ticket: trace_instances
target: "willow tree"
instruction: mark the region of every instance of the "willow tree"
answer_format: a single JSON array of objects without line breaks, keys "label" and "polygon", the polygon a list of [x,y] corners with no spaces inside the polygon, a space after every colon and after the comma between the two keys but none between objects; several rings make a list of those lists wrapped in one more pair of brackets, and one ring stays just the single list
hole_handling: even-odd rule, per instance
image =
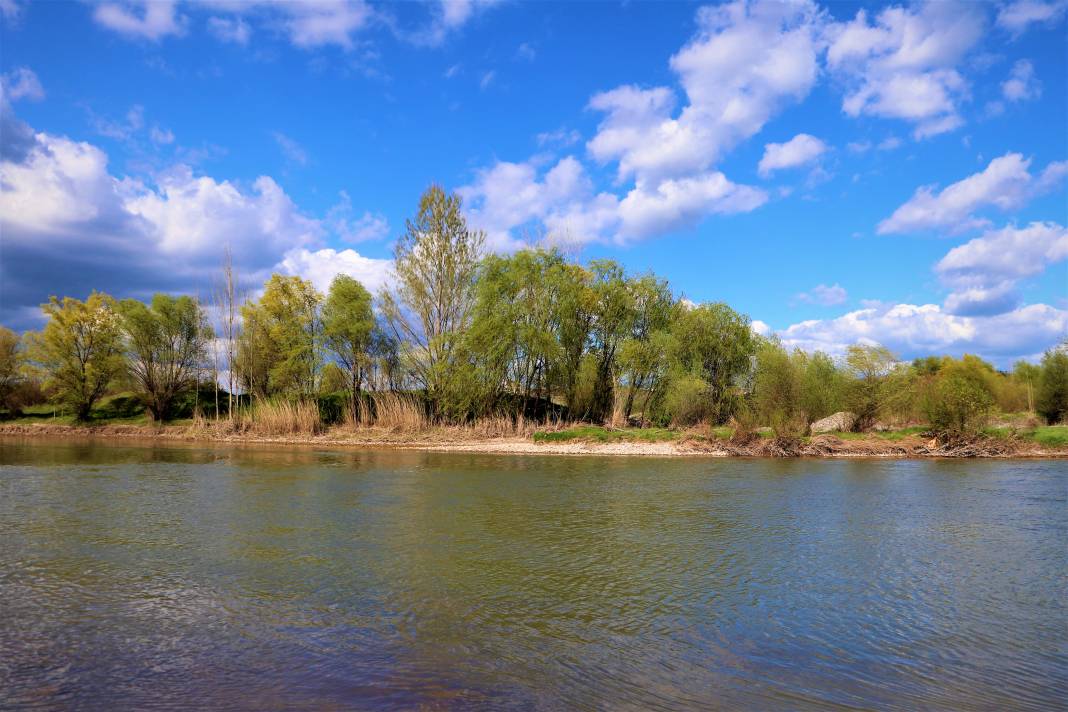
[{"label": "willow tree", "polygon": [[163,420],[170,416],[174,402],[182,394],[196,387],[200,368],[205,358],[207,341],[213,336],[202,309],[196,300],[187,296],[174,297],[164,294],[156,294],[149,305],[133,299],[126,299],[119,303],[129,373],[138,388],[140,397],[154,420]]},{"label": "willow tree", "polygon": [[263,294],[257,302],[248,302],[241,307],[243,330],[238,340],[237,357],[241,379],[246,389],[260,397],[267,397],[278,394],[304,395],[316,392],[321,364],[321,328],[319,312],[322,296],[311,283],[298,277],[274,274],[266,283]]},{"label": "willow tree", "polygon": [[382,294],[383,314],[398,341],[406,343],[409,368],[416,381],[425,388],[432,403],[441,412],[446,383],[463,364],[458,352],[462,333],[469,324],[474,297],[475,278],[485,241],[484,232],[470,230],[463,215],[461,198],[455,194],[446,194],[440,186],[432,185],[421,197],[416,218],[407,220],[405,233],[395,246],[395,286]]},{"label": "willow tree", "polygon": [[332,281],[322,311],[323,336],[327,348],[334,354],[347,376],[351,412],[354,418],[358,415],[358,400],[364,377],[371,364],[375,325],[371,295],[358,280],[340,273]]},{"label": "willow tree", "polygon": [[84,302],[65,296],[61,302],[55,297],[41,307],[48,320],[43,330],[32,336],[30,343],[30,358],[46,375],[46,387],[52,391],[54,399],[72,409],[78,420],[87,420],[93,407],[124,367],[120,321],[113,297],[94,291]]}]

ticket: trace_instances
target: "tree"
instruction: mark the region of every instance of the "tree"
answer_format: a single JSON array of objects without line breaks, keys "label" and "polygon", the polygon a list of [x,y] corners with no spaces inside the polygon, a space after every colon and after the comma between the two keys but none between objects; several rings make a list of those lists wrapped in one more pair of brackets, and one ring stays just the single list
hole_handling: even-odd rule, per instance
[{"label": "tree", "polygon": [[23,355],[19,336],[13,331],[5,327],[0,326],[0,404],[6,405],[8,397],[14,390],[20,377]]},{"label": "tree", "polygon": [[1035,400],[1035,389],[1041,380],[1042,368],[1038,365],[1021,360],[1014,364],[1012,375],[1012,379],[1022,387],[1025,393],[1028,413],[1036,413]]},{"label": "tree", "polygon": [[[233,266],[231,249],[228,245],[224,251],[221,283],[217,284],[214,293],[214,299],[221,326],[221,334],[225,348],[228,386],[228,417],[232,419],[234,414],[235,382],[237,375],[237,363],[238,309],[236,288],[237,280]],[[213,345],[212,351],[215,374],[215,406],[216,418],[219,412],[218,391],[218,348]]]},{"label": "tree", "polygon": [[153,419],[162,421],[169,418],[175,398],[196,386],[197,377],[206,354],[206,344],[212,334],[203,311],[197,301],[187,296],[174,297],[164,294],[156,294],[149,305],[133,299],[126,299],[119,303],[129,373],[140,391],[140,395]]},{"label": "tree", "polygon": [[47,375],[47,386],[53,390],[55,400],[71,408],[78,420],[87,420],[94,404],[102,397],[113,380],[123,369],[121,326],[114,299],[103,293],[94,292],[84,302],[66,296],[61,302],[55,297],[41,307],[48,320],[43,330],[32,338],[30,350],[31,358]]},{"label": "tree", "polygon": [[332,282],[322,312],[323,337],[327,347],[335,356],[347,374],[351,413],[354,419],[358,416],[359,393],[364,379],[364,375],[370,366],[373,338],[376,325],[373,311],[371,295],[356,279],[339,273]]},{"label": "tree", "polygon": [[846,368],[852,378],[847,395],[847,404],[856,417],[854,428],[859,431],[869,428],[874,424],[888,394],[886,384],[897,363],[895,355],[888,349],[880,345],[869,345],[858,344],[848,347],[846,357]]},{"label": "tree", "polygon": [[407,343],[409,360],[413,375],[426,390],[436,408],[441,409],[445,382],[451,368],[460,364],[454,353],[462,332],[468,325],[474,298],[475,278],[485,239],[484,232],[469,230],[462,212],[462,200],[457,194],[447,195],[440,186],[432,185],[421,197],[416,217],[406,222],[406,231],[395,247],[396,287],[383,293],[383,313],[398,341]]},{"label": "tree", "polygon": [[621,347],[618,358],[620,370],[627,388],[623,412],[624,420],[630,419],[638,392],[646,391],[646,402],[655,401],[661,395],[662,383],[668,364],[667,355],[671,349],[669,329],[673,319],[676,305],[667,282],[649,274],[630,281],[629,287],[633,300],[633,315],[630,332]]},{"label": "tree", "polygon": [[972,434],[980,432],[986,425],[995,400],[991,385],[992,368],[977,357],[966,355],[960,360],[947,360],[938,373],[937,379],[925,405],[927,416],[930,423],[936,430],[956,434]]},{"label": "tree", "polygon": [[238,359],[246,388],[260,397],[267,397],[277,394],[303,395],[316,393],[321,362],[321,329],[319,312],[322,296],[311,283],[298,277],[273,274],[266,283],[263,295],[257,302],[249,302],[240,307],[244,327],[238,343]]},{"label": "tree", "polygon": [[1041,374],[1038,384],[1036,399],[1036,410],[1050,424],[1068,421],[1068,352],[1062,347],[1047,351],[1042,360],[1041,367]]},{"label": "tree", "polygon": [[749,372],[756,345],[748,317],[738,313],[724,303],[706,304],[680,309],[672,328],[676,353],[672,354],[674,379],[682,378],[692,384],[695,378],[703,384],[702,409],[690,408],[691,418],[708,419],[714,422],[723,422],[731,415],[736,404],[740,381]]}]

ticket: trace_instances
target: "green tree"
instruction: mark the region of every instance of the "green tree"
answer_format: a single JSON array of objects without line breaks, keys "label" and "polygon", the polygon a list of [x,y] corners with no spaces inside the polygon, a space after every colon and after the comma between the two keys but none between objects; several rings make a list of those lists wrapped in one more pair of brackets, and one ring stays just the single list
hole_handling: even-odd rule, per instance
[{"label": "green tree", "polygon": [[596,260],[590,265],[593,276],[592,287],[595,300],[594,315],[591,331],[590,354],[595,359],[596,369],[590,397],[587,403],[585,417],[595,422],[603,422],[612,415],[614,407],[617,358],[620,347],[632,332],[636,314],[635,298],[622,266],[611,260]]},{"label": "green tree", "polygon": [[869,428],[874,424],[889,394],[887,386],[890,374],[894,371],[898,360],[889,349],[880,345],[868,345],[856,344],[848,348],[845,361],[847,370],[852,379],[848,386],[847,401],[849,408],[856,416],[855,429],[859,431]]},{"label": "green tree", "polygon": [[618,357],[620,372],[627,389],[623,411],[624,419],[629,420],[633,411],[637,395],[644,391],[646,395],[646,403],[655,402],[662,396],[663,385],[669,363],[668,355],[674,347],[671,341],[670,327],[675,315],[676,303],[667,282],[650,274],[630,280],[629,287],[633,300],[633,315],[630,332],[622,344]]},{"label": "green tree", "polygon": [[150,305],[131,299],[122,300],[118,306],[123,331],[129,372],[148,411],[155,420],[164,420],[170,416],[174,402],[182,394],[195,387],[206,355],[206,343],[213,336],[204,313],[197,301],[187,296],[174,297],[164,294],[155,294]]},{"label": "green tree", "polygon": [[523,412],[534,415],[533,404],[551,396],[551,375],[563,354],[558,336],[559,298],[559,280],[554,277],[566,263],[557,251],[534,249],[519,251],[509,256],[489,255],[484,259],[476,285],[476,296],[467,346],[478,364],[487,388],[490,401],[496,402],[506,393],[521,395]]},{"label": "green tree", "polygon": [[372,356],[371,351],[376,324],[372,306],[372,296],[357,280],[339,273],[332,281],[322,311],[322,331],[327,348],[334,354],[347,376],[347,389],[350,395],[350,407],[353,418],[358,416],[359,393],[362,387],[365,374],[370,367]]},{"label": "green tree", "polygon": [[319,371],[321,366],[321,329],[319,309],[323,297],[311,283],[299,277],[274,274],[266,283],[263,295],[257,302],[249,302],[241,307],[243,330],[238,343],[238,361],[241,368],[241,377],[246,389],[262,398],[278,394],[307,395],[317,392]]},{"label": "green tree", "polygon": [[1020,360],[1014,365],[1012,373],[1012,380],[1018,384],[1023,391],[1026,399],[1026,410],[1032,413],[1036,412],[1035,397],[1035,391],[1039,384],[1041,379],[1042,369],[1039,365]]},{"label": "green tree", "polygon": [[1065,422],[1068,418],[1068,354],[1063,346],[1046,352],[1041,362],[1041,374],[1038,384],[1036,395],[1036,411],[1050,424]]},{"label": "green tree", "polygon": [[121,326],[114,299],[103,293],[93,292],[84,302],[67,296],[61,301],[54,297],[41,309],[49,319],[41,333],[33,335],[30,348],[31,358],[46,375],[46,386],[51,390],[56,401],[70,408],[78,420],[87,420],[94,404],[103,396],[114,379],[124,369]]},{"label": "green tree", "polygon": [[692,384],[695,377],[703,384],[702,409],[689,408],[691,422],[695,419],[707,419],[717,423],[723,422],[731,415],[739,400],[741,380],[749,373],[756,346],[748,317],[738,313],[722,303],[700,305],[679,310],[672,328],[675,350],[672,356],[673,379],[684,378]]},{"label": "green tree", "polygon": [[961,360],[947,360],[939,371],[932,390],[927,399],[925,408],[929,422],[936,430],[958,434],[972,434],[980,432],[986,425],[995,402],[994,394],[991,388],[991,368],[980,359],[967,355]]},{"label": "green tree", "polygon": [[425,388],[435,408],[442,409],[445,383],[452,369],[462,367],[463,359],[453,357],[462,333],[468,325],[474,297],[475,278],[485,239],[484,233],[468,229],[462,210],[462,202],[458,194],[447,195],[440,186],[432,185],[421,197],[416,217],[406,222],[406,231],[395,247],[396,288],[383,293],[383,313],[397,340],[407,344],[409,363],[414,377]]},{"label": "green tree", "polygon": [[24,356],[20,337],[10,329],[0,326],[0,404],[11,411],[11,397],[20,381]]}]

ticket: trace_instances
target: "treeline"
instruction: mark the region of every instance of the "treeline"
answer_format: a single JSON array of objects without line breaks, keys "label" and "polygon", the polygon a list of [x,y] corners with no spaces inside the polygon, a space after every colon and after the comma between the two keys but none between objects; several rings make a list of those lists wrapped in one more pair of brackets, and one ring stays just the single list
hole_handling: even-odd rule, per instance
[{"label": "treeline", "polygon": [[611,259],[578,264],[555,249],[525,249],[510,255],[485,254],[483,234],[467,228],[458,197],[431,186],[395,247],[395,276],[377,298],[354,278],[338,274],[325,295],[301,277],[271,275],[258,299],[240,299],[229,260],[209,308],[191,297],[158,294],[147,304],[94,292],[86,301],[54,298],[42,307],[48,321],[40,332],[0,332],[0,394],[9,413],[45,397],[83,420],[106,393],[121,388],[135,392],[152,418],[164,421],[191,407],[219,419],[231,417],[248,403],[318,404],[321,419],[368,423],[378,394],[403,395],[428,422],[463,423],[487,417],[641,425],[731,424],[743,429],[769,425],[781,436],[803,436],[813,421],[843,410],[855,414],[854,429],[925,422],[942,431],[969,432],[982,429],[994,413],[1035,412],[1052,424],[1068,416],[1068,355],[1063,347],[1047,352],[1039,366],[1022,361],[1005,373],[976,357],[930,357],[903,364],[885,347],[857,344],[842,358],[793,350],[753,332],[749,318],[723,303],[694,304],[673,293],[667,282],[651,274],[631,275]]}]

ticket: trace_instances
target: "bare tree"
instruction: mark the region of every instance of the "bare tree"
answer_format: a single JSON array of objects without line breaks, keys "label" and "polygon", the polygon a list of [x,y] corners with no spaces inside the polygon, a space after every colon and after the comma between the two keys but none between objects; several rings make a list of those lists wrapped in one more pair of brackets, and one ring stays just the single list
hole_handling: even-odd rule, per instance
[{"label": "bare tree", "polygon": [[[228,417],[233,419],[235,377],[234,373],[237,320],[237,310],[236,277],[233,265],[231,248],[228,244],[224,250],[221,283],[217,285],[215,292],[215,300],[225,344],[228,381]],[[217,349],[213,349],[216,372],[216,394],[218,387],[217,379],[218,369],[218,356]],[[218,400],[216,396],[216,417],[218,413]]]}]

